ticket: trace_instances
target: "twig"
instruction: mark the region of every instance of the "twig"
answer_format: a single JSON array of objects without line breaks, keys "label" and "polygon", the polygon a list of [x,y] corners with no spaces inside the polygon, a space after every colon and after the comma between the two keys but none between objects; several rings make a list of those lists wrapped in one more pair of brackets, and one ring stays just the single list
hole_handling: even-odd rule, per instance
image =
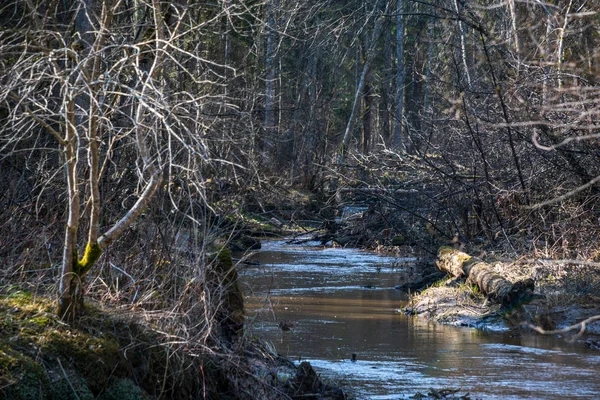
[{"label": "twig", "polygon": [[576,336],[578,336],[584,333],[587,325],[592,322],[600,320],[600,315],[596,315],[582,321],[578,323],[561,329],[551,330],[546,330],[538,326],[531,324],[527,324],[526,326],[537,332],[541,334],[548,335],[555,334],[566,333],[579,328],[580,329]]},{"label": "twig", "polygon": [[61,362],[59,358],[57,358],[57,361],[62,372],[68,384],[77,400],[80,400],[80,398],[77,393],[77,392],[73,386],[66,372],[63,367]]},{"label": "twig", "polygon": [[260,262],[236,258],[232,258],[232,262],[233,261],[237,263],[246,265],[257,266],[261,265]]}]

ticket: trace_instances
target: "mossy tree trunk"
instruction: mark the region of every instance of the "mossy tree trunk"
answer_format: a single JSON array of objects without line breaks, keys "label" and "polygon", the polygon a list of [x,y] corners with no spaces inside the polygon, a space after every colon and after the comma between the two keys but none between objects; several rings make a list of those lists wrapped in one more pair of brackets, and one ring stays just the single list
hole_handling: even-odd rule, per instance
[{"label": "mossy tree trunk", "polygon": [[[55,134],[65,155],[67,188],[69,199],[67,224],[64,245],[57,314],[64,321],[73,322],[83,310],[83,286],[87,274],[98,260],[104,249],[117,239],[141,214],[163,182],[163,174],[157,160],[153,159],[140,126],[149,125],[142,104],[135,109],[136,134],[135,142],[144,170],[149,172],[151,176],[135,204],[105,233],[100,235],[101,204],[99,185],[103,170],[100,166],[100,148],[103,140],[100,119],[102,113],[100,109],[101,87],[92,83],[100,80],[103,75],[103,50],[113,16],[113,10],[102,1],[100,8],[93,0],[85,0],[76,13],[74,27],[80,39],[78,46],[74,46],[83,66],[77,70],[79,75],[66,82],[65,127],[65,137]],[[156,29],[156,54],[143,86],[141,97],[150,86],[149,82],[159,80],[163,63],[165,42],[162,29]],[[80,259],[77,243],[81,211],[80,186],[86,185],[89,196],[84,203],[89,206],[89,228],[84,253]],[[157,27],[162,26],[163,18],[159,2],[154,0],[152,10],[153,21]],[[80,155],[87,153],[87,165],[89,172],[87,180],[78,173]],[[100,18],[93,21],[95,14],[101,7]]]},{"label": "mossy tree trunk", "polygon": [[[65,237],[57,313],[61,319],[72,322],[83,308],[83,297],[82,284],[89,269],[102,253],[97,244],[97,234],[99,215],[99,193],[98,186],[99,154],[97,113],[95,90],[90,84],[89,90],[79,90],[78,85],[78,77],[88,82],[98,78],[99,55],[94,56],[104,40],[102,34],[95,35],[91,18],[95,0],[85,0],[75,13],[74,26],[76,41],[73,45],[81,59],[85,60],[85,68],[90,72],[72,76],[66,85],[68,92],[65,115],[65,139],[62,143],[66,161],[67,188],[69,200],[68,209],[68,218]],[[85,180],[79,173],[79,158],[87,146],[87,159],[90,172],[89,181],[91,210],[90,217],[89,241],[82,259],[80,261],[77,243],[80,220],[80,183]],[[110,18],[107,12],[101,22],[105,26]]]},{"label": "mossy tree trunk", "polygon": [[60,318],[64,320],[72,320],[76,312],[76,303],[75,299],[79,291],[80,281],[79,277],[75,276],[75,264],[77,261],[77,237],[79,225],[80,211],[80,200],[77,171],[77,163],[78,141],[76,128],[75,111],[75,102],[72,100],[66,104],[66,118],[68,122],[66,129],[66,135],[64,143],[64,152],[66,160],[66,174],[68,197],[68,218],[65,233],[65,239],[63,251],[62,268],[62,272],[59,287],[59,296],[57,313]]},{"label": "mossy tree trunk", "polygon": [[231,257],[230,251],[226,249],[222,249],[218,253],[214,254],[209,257],[209,267],[206,278],[204,290],[208,292],[206,297],[213,302],[213,307],[215,320],[219,333],[220,339],[228,343],[232,343],[242,336],[245,316],[243,294],[238,282],[238,274]]},{"label": "mossy tree trunk", "polygon": [[527,279],[513,283],[495,272],[490,264],[451,247],[444,246],[439,249],[436,264],[437,268],[441,271],[449,274],[457,278],[465,277],[474,284],[491,300],[501,305],[506,308],[514,307],[533,298],[534,284],[533,280]]},{"label": "mossy tree trunk", "polygon": [[[65,245],[65,254],[69,247],[73,249],[71,255],[70,260],[63,260],[63,274],[60,287],[57,313],[60,318],[66,321],[73,322],[83,309],[83,283],[87,274],[102,254],[102,249],[97,243],[93,244],[88,242],[83,257],[79,259],[77,250],[74,242],[69,246]],[[69,273],[64,273],[66,267],[71,269]]]},{"label": "mossy tree trunk", "polygon": [[[70,322],[74,321],[83,309],[83,291],[82,286],[88,273],[101,256],[104,249],[112,243],[139,217],[150,201],[163,181],[161,172],[157,171],[152,176],[145,189],[130,210],[109,230],[98,238],[98,225],[90,221],[90,229],[85,250],[80,259],[77,247],[77,233],[79,225],[79,192],[76,188],[70,195],[69,211],[71,216],[67,225],[63,256],[62,273],[60,284],[57,313],[60,318]],[[92,201],[96,203],[98,211],[101,205],[100,200]],[[95,177],[96,184],[99,177]]]}]

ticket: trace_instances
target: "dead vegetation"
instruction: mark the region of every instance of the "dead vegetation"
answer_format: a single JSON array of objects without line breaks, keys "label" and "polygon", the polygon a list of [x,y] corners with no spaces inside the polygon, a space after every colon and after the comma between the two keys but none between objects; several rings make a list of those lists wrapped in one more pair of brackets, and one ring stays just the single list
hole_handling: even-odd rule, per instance
[{"label": "dead vegetation", "polygon": [[65,325],[52,313],[54,301],[12,287],[4,292],[0,300],[0,313],[3,322],[0,332],[0,398],[15,400],[36,398],[43,399],[109,399],[136,400],[159,398],[168,399],[220,399],[225,398],[248,399],[283,399],[310,394],[315,398],[345,399],[342,390],[324,384],[314,375],[308,389],[304,369],[299,369],[254,337],[246,336],[228,351],[185,337],[184,326],[179,330],[165,330],[165,321],[177,316],[153,312],[109,310],[99,305],[88,306],[86,313],[75,325]]},{"label": "dead vegetation", "polygon": [[456,325],[477,327],[487,329],[499,329],[535,327],[539,332],[565,328],[593,318],[577,328],[585,327],[587,333],[600,334],[600,326],[590,323],[596,320],[595,316],[600,314],[600,295],[598,281],[598,265],[580,264],[575,261],[529,260],[511,261],[495,261],[490,260],[489,264],[497,274],[514,283],[530,278],[535,286],[535,300],[518,306],[507,308],[490,300],[475,286],[463,283],[451,278],[445,278],[434,285],[413,296],[405,311],[441,322]]}]

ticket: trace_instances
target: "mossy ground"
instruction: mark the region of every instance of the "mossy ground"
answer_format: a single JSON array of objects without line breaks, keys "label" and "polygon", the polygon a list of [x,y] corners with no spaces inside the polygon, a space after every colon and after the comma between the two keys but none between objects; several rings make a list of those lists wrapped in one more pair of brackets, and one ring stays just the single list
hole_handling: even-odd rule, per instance
[{"label": "mossy ground", "polygon": [[[66,325],[53,315],[54,301],[12,288],[0,296],[0,399],[15,400],[36,399],[61,400],[65,399],[136,400],[156,398],[162,394],[163,398],[189,398],[201,391],[199,379],[185,379],[185,373],[179,373],[182,361],[175,362],[160,337],[136,323],[119,318],[99,308],[88,306],[85,315],[74,325]],[[201,366],[203,359],[185,360],[190,368],[196,360]],[[206,374],[220,380],[208,368]]]},{"label": "mossy ground", "polygon": [[[85,313],[72,326],[61,322],[53,313],[55,302],[47,298],[34,296],[15,287],[0,292],[0,400],[126,400],[175,399],[179,400],[198,399],[277,399],[291,395],[303,395],[295,381],[276,377],[295,377],[296,371],[294,365],[271,351],[256,338],[244,336],[227,352],[183,339],[154,329],[141,321],[140,315],[122,316],[115,311],[88,304]],[[324,385],[322,393],[313,398],[346,398],[339,389]],[[264,379],[267,375],[275,378]]]}]

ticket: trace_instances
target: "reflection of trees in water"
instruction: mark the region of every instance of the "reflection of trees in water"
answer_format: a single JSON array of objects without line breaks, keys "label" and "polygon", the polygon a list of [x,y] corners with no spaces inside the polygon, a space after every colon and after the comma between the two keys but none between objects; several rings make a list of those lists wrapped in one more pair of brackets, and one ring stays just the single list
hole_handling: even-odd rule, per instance
[{"label": "reflection of trees in water", "polygon": [[[512,336],[508,333],[488,333],[474,329],[446,326],[407,316],[397,311],[403,306],[401,292],[392,289],[398,271],[376,270],[377,256],[373,255],[373,274],[367,266],[358,273],[351,273],[351,268],[337,274],[331,272],[331,258],[320,273],[317,264],[310,263],[312,253],[290,255],[283,252],[266,253],[260,260],[263,266],[243,268],[243,280],[254,297],[245,300],[251,316],[258,307],[263,311],[253,329],[275,345],[280,353],[296,359],[331,360],[353,385],[361,386],[360,379],[368,379],[369,389],[391,394],[393,390],[406,393],[429,388],[460,387],[473,393],[500,396],[526,397],[534,393],[540,396],[554,397],[559,389],[567,393],[570,388],[577,387],[600,390],[600,382],[586,380],[585,375],[563,378],[559,376],[562,370],[581,371],[591,368],[579,352],[561,339],[538,336]],[[319,285],[351,287],[355,289],[313,291],[293,291],[303,288],[311,288]],[[278,321],[293,321],[297,325],[288,332],[282,332],[278,325]],[[380,377],[388,373],[379,369],[389,371],[398,381],[390,382]],[[368,378],[361,378],[351,375],[357,368],[365,373]],[[274,289],[279,290],[265,302],[265,292]],[[499,376],[506,386],[490,386]],[[558,381],[565,386],[556,388],[546,384],[551,381]],[[354,251],[340,251],[340,263],[348,261],[342,257]],[[325,260],[315,249],[315,260]],[[356,363],[349,362],[353,353],[357,355]],[[284,268],[274,265],[288,263]],[[373,288],[360,288],[370,284]],[[543,349],[559,350],[549,352]]]}]

